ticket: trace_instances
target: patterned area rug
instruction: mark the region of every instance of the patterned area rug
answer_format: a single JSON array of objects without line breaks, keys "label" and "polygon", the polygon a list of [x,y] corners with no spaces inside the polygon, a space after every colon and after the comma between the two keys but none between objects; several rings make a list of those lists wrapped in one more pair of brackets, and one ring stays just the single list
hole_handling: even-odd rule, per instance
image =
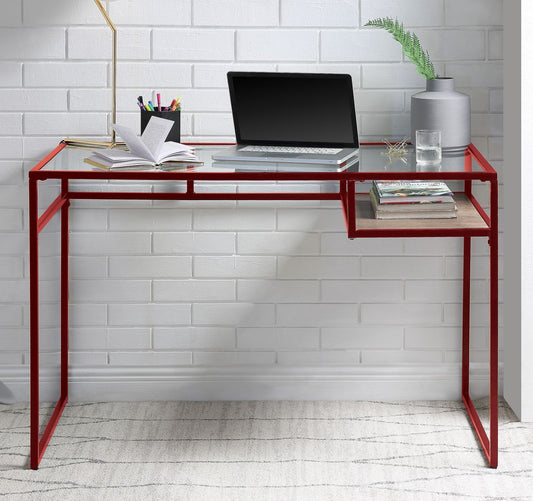
[{"label": "patterned area rug", "polygon": [[[254,402],[121,402],[68,404],[38,470],[29,470],[29,410],[26,404],[0,405],[0,499],[15,500],[244,500],[331,500],[394,501],[495,500],[508,501],[533,499],[533,424],[520,423],[504,402],[500,402],[500,457],[498,470],[488,468],[460,403],[436,401],[399,402],[338,402],[258,401]],[[487,414],[487,400],[476,402],[481,414]]]}]

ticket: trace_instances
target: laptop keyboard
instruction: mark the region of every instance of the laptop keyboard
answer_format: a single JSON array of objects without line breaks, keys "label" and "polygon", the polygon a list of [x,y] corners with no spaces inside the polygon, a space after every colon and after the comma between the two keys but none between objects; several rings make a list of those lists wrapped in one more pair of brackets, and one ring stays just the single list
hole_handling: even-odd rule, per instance
[{"label": "laptop keyboard", "polygon": [[278,153],[297,154],[316,154],[333,155],[337,154],[342,151],[342,148],[333,148],[311,147],[297,147],[275,146],[258,146],[251,145],[240,148],[240,151],[253,152]]}]

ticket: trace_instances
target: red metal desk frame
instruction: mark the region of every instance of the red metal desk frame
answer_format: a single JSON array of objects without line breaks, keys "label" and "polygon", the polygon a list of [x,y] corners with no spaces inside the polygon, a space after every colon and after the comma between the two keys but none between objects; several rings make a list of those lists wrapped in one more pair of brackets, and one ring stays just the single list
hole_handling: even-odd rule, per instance
[{"label": "red metal desk frame", "polygon": [[[464,237],[463,268],[462,382],[462,400],[490,467],[497,468],[498,440],[498,205],[498,185],[496,172],[472,144],[466,151],[464,172],[291,172],[248,172],[212,173],[188,171],[169,172],[63,171],[42,168],[66,146],[63,142],[29,172],[30,305],[30,467],[37,469],[68,399],[68,288],[69,224],[68,219],[70,199],[200,200],[340,200],[343,210],[348,238],[413,237]],[[374,179],[435,179],[464,181],[464,192],[485,222],[487,227],[467,228],[358,229],[356,218],[356,196],[355,183]],[[59,210],[61,214],[61,384],[60,397],[41,437],[39,437],[39,305],[38,244],[39,233]],[[469,389],[470,286],[471,237],[487,237],[490,250],[490,308],[489,439],[471,399]],[[268,192],[246,193],[196,193],[194,181],[299,181],[339,181],[339,190],[335,193],[278,193]],[[186,191],[182,193],[110,192],[93,192],[69,191],[69,180],[132,180],[143,181],[166,180],[186,182]],[[40,216],[38,208],[38,182],[48,179],[61,180],[61,193]],[[490,183],[490,218],[472,194],[472,179]],[[482,171],[472,172],[472,156],[480,164]]]}]

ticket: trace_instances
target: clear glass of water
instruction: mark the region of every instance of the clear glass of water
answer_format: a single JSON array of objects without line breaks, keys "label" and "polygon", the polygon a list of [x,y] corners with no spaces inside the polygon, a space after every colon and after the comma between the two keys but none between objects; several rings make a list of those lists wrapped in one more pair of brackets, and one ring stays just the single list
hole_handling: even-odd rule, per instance
[{"label": "clear glass of water", "polygon": [[441,130],[416,130],[416,163],[423,165],[434,165],[440,163],[442,158],[441,139]]}]

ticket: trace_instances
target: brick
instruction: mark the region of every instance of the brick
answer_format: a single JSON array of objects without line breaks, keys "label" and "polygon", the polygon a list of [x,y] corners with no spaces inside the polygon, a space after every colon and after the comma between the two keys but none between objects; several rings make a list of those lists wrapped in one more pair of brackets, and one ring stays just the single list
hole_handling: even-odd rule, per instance
[{"label": "brick", "polygon": [[[10,327],[11,328],[0,328],[0,349],[2,352],[10,350],[10,351],[25,350],[29,350],[29,341],[28,330],[26,329]],[[11,355],[15,355],[12,352]]]},{"label": "brick", "polygon": [[459,238],[408,238],[404,240],[405,254],[410,255],[437,255],[441,256],[446,255],[462,255],[463,249],[463,240]]},{"label": "brick", "polygon": [[84,327],[94,325],[106,325],[107,321],[107,306],[104,304],[71,304],[69,307],[69,321],[70,325]]},{"label": "brick", "polygon": [[[405,347],[408,349],[433,349],[446,350],[455,349],[460,350],[462,341],[462,329],[459,327],[446,327],[432,326],[430,327],[407,327],[405,333]],[[471,348],[476,349],[486,347],[483,337],[480,334],[480,329],[472,329],[470,343]]]},{"label": "brick", "polygon": [[[9,50],[2,51],[0,55],[0,59],[13,59],[13,54],[18,59],[64,59],[65,55],[65,30],[62,28],[0,28],[0,47],[9,47]],[[42,42],[46,39],[46,43]]]},{"label": "brick", "polygon": [[228,62],[226,63],[200,63],[194,64],[193,71],[194,87],[199,88],[221,88],[226,89],[228,84],[227,77],[227,72],[232,71],[275,71],[276,64],[260,63],[256,64],[252,63],[238,63]]},{"label": "brick", "polygon": [[22,64],[19,62],[6,62],[2,64],[2,71],[0,74],[0,87],[18,87],[22,86]]},{"label": "brick", "polygon": [[224,352],[195,352],[193,356],[193,365],[199,365],[214,366],[218,365],[223,366],[248,365],[252,366],[259,365],[270,365],[276,362],[276,354],[273,352],[249,352],[228,351]]},{"label": "brick", "polygon": [[110,16],[115,22],[119,24],[140,25],[144,26],[151,25],[157,26],[162,25],[172,25],[170,26],[183,25],[188,26],[191,22],[191,0],[144,0],[141,4],[136,0],[122,0],[118,2],[109,3],[109,10]]},{"label": "brick", "polygon": [[355,62],[394,61],[400,61],[402,56],[402,50],[399,44],[387,33],[382,30],[330,30],[321,32],[321,41],[320,56],[322,61],[351,61]]},{"label": "brick", "polygon": [[358,320],[358,306],[350,304],[277,304],[277,324],[283,326],[306,326],[310,327],[331,326],[342,326],[355,325]]},{"label": "brick", "polygon": [[321,255],[344,255],[348,256],[367,255],[397,255],[402,254],[403,247],[400,239],[389,239],[385,240],[375,239],[357,239],[349,240],[345,231],[338,233],[323,233],[320,235],[321,241]]},{"label": "brick", "polygon": [[361,359],[363,364],[376,365],[385,364],[387,365],[400,363],[403,364],[417,364],[421,363],[432,364],[438,364],[443,362],[443,354],[438,351],[404,351],[382,350],[366,350],[361,352]]},{"label": "brick", "polygon": [[48,137],[23,137],[24,158],[31,162],[31,168],[58,145],[63,138],[62,136],[52,136]]},{"label": "brick", "polygon": [[410,136],[410,114],[394,114],[374,115],[362,114],[360,117],[360,134],[368,136],[388,137],[386,136],[406,137]]},{"label": "brick", "polygon": [[106,329],[103,327],[78,327],[69,329],[69,350],[81,350],[85,351],[90,350],[95,350],[104,348],[106,344]]},{"label": "brick", "polygon": [[151,349],[151,328],[109,328],[107,331],[107,348],[112,350],[119,349],[129,349],[134,350]]},{"label": "brick", "polygon": [[482,136],[503,136],[503,114],[482,114],[472,113],[471,120],[471,126],[472,134],[476,134]]},{"label": "brick", "polygon": [[109,326],[149,326],[176,325],[186,325],[190,323],[191,319],[190,305],[164,304],[161,303],[157,304],[109,304]]},{"label": "brick", "polygon": [[[462,280],[441,280],[436,281],[428,280],[415,280],[417,281],[407,280],[405,283],[405,288],[406,300],[410,301],[427,302],[455,302],[462,299]],[[471,283],[471,295],[473,300],[478,301],[488,301],[488,284],[480,280],[473,280]]]},{"label": "brick", "polygon": [[240,326],[257,326],[272,325],[275,320],[275,312],[274,305],[268,304],[238,303],[219,304],[217,303],[197,303],[193,305],[193,323],[197,325],[218,325],[227,326],[231,325]]},{"label": "brick", "polygon": [[109,233],[92,232],[90,233],[77,233],[75,238],[73,238],[70,244],[70,255],[110,254],[108,255],[123,255],[146,254],[150,252],[150,233],[130,233],[126,232],[118,233],[119,232]]},{"label": "brick", "polygon": [[237,328],[237,349],[264,350],[292,350],[319,349],[319,329],[305,328]]},{"label": "brick", "polygon": [[105,115],[101,113],[25,113],[24,120],[24,130],[25,134],[46,134],[79,135],[98,134],[105,135],[107,131],[107,119]]},{"label": "brick", "polygon": [[132,280],[72,280],[70,284],[69,295],[71,302],[104,302],[113,301],[117,302],[126,301],[149,301],[151,297],[151,286],[150,281]]},{"label": "brick", "polygon": [[192,354],[189,352],[161,352],[144,351],[140,352],[109,352],[109,364],[113,366],[115,365],[120,366],[175,366],[190,365],[192,362]]},{"label": "brick", "polygon": [[112,277],[119,277],[160,278],[183,277],[188,277],[192,275],[192,258],[185,256],[122,256],[118,257],[109,257],[109,275]]},{"label": "brick", "polygon": [[488,56],[489,60],[499,60],[503,59],[503,30],[491,30],[488,34]]},{"label": "brick", "polygon": [[[69,28],[67,33],[68,41],[67,50],[69,59],[87,59],[94,60],[99,59],[110,60],[112,52],[112,35],[111,30],[107,27],[78,27],[74,28]],[[148,29],[121,27],[117,37],[117,59],[121,61],[128,59],[150,59],[150,30]]]},{"label": "brick", "polygon": [[187,230],[191,229],[191,219],[192,211],[188,210],[154,209],[142,209],[135,210],[127,209],[118,209],[110,211],[109,218],[109,228],[112,230],[129,231],[127,230],[140,231],[158,231]]},{"label": "brick", "polygon": [[107,64],[102,62],[29,62],[24,64],[24,81],[26,87],[103,87],[107,86]]},{"label": "brick", "polygon": [[503,4],[502,0],[469,0],[467,3],[460,0],[445,0],[445,21],[447,25],[459,26],[464,25],[501,25],[503,22]]},{"label": "brick", "polygon": [[[117,87],[167,87],[178,88],[191,86],[192,70],[189,64],[166,63],[156,62],[127,62],[117,64]],[[165,97],[164,101],[169,100]],[[179,58],[180,62],[183,59]]]},{"label": "brick", "polygon": [[195,116],[193,132],[196,135],[234,135],[235,133],[233,119],[231,114],[210,114],[207,113],[203,114],[196,114]]},{"label": "brick", "polygon": [[[23,143],[22,138],[12,137],[0,137],[0,159],[20,159],[23,155]],[[0,220],[0,229],[2,224]],[[0,217],[1,220],[1,214]]]},{"label": "brick", "polygon": [[390,280],[321,280],[322,293],[321,297],[323,302],[353,303],[375,301],[401,301],[403,298],[403,283],[399,280],[394,281]]},{"label": "brick", "polygon": [[219,300],[224,301],[230,301],[235,300],[235,282],[232,280],[156,280],[153,284],[153,299],[158,302],[165,301],[215,301]]},{"label": "brick", "polygon": [[28,241],[27,232],[23,232],[19,233],[10,232],[6,237],[0,239],[0,255],[19,255],[23,254],[27,251]]},{"label": "brick", "polygon": [[437,323],[441,322],[441,304],[394,304],[390,303],[388,304],[361,304],[361,322],[367,324],[396,324],[400,325],[404,324]]},{"label": "brick", "polygon": [[69,221],[71,228],[75,228],[76,231],[105,231],[107,228],[107,210],[101,209],[92,209],[89,211],[81,209],[73,209],[71,208],[69,212]]},{"label": "brick", "polygon": [[447,63],[446,68],[447,75],[453,75],[456,87],[503,87],[503,66],[501,62],[493,61],[495,62],[477,63]]},{"label": "brick", "polygon": [[[484,256],[477,256],[472,258],[471,263],[471,277],[475,279],[485,279],[489,277],[490,269],[490,263],[488,257]],[[463,262],[461,257],[445,257],[446,275],[447,278],[462,278],[462,264]],[[499,260],[499,278],[503,278],[503,260],[500,255]]]},{"label": "brick", "polygon": [[498,160],[503,160],[503,137],[493,137],[488,139],[488,143],[489,151],[488,155],[491,161]]},{"label": "brick", "polygon": [[421,26],[440,26],[444,24],[444,17],[443,0],[411,0],[408,2],[400,3],[394,0],[381,0],[378,2],[371,0],[361,0],[361,17],[363,25],[371,19],[387,17],[398,18],[406,27]]},{"label": "brick", "polygon": [[89,257],[69,256],[69,272],[70,278],[74,280],[79,279],[85,279],[90,278],[94,279],[99,278],[103,278],[107,276],[107,257]]},{"label": "brick", "polygon": [[22,256],[17,257],[0,257],[0,278],[22,278],[23,267],[22,266]]},{"label": "brick", "polygon": [[402,278],[406,277],[413,278],[438,278],[443,276],[444,271],[442,258],[438,257],[405,257],[387,258],[383,257],[363,256],[361,259],[361,274],[363,277],[382,278],[388,279],[393,278]]},{"label": "brick", "polygon": [[234,30],[224,29],[189,29],[185,30],[173,29],[154,29],[152,34],[153,40],[153,59],[157,60],[200,61],[204,60],[219,61],[231,61],[234,57]]},{"label": "brick", "polygon": [[0,353],[0,364],[5,365],[19,365],[23,363],[23,355],[21,352],[9,351],[8,352]]},{"label": "brick", "polygon": [[235,328],[213,327],[194,327],[172,328],[158,328],[154,329],[153,335],[154,343],[154,349],[204,350],[225,350],[234,348],[235,344]]},{"label": "brick", "polygon": [[351,366],[359,363],[360,351],[346,350],[342,350],[332,351],[282,351],[277,354],[278,364],[283,365],[303,365],[307,366],[324,365],[349,365]]},{"label": "brick", "polygon": [[358,18],[359,14],[358,3],[356,0],[330,0],[327,2],[317,2],[313,0],[283,0],[281,3],[281,26],[288,26],[345,27],[354,27],[358,25]]},{"label": "brick", "polygon": [[96,366],[107,365],[107,352],[76,352],[69,353],[69,365],[74,367],[83,366]]},{"label": "brick", "polygon": [[194,276],[207,278],[214,277],[241,278],[271,278],[275,277],[276,271],[276,258],[273,256],[194,256]]},{"label": "brick", "polygon": [[320,243],[320,235],[316,233],[290,232],[275,233],[269,232],[256,233],[252,232],[242,232],[237,235],[237,247],[239,254],[296,255],[315,255],[319,253]]},{"label": "brick", "polygon": [[355,93],[355,97],[356,109],[358,113],[363,112],[399,112],[404,111],[404,95],[403,91],[376,91],[360,90]]},{"label": "brick", "polygon": [[153,251],[157,254],[188,254],[186,255],[208,254],[212,255],[219,254],[235,254],[235,233],[229,232],[199,232],[193,233],[189,232],[177,233],[174,232],[170,233],[153,233]]},{"label": "brick", "polygon": [[22,0],[12,0],[2,5],[2,16],[0,20],[0,26],[9,26],[11,27],[22,24]]},{"label": "brick", "polygon": [[320,300],[319,282],[307,280],[239,280],[237,286],[237,296],[239,301],[245,301],[261,303],[264,302],[274,302],[278,303],[289,302],[315,302]]},{"label": "brick", "polygon": [[26,203],[27,195],[28,190],[26,186],[4,186],[0,185],[0,207],[7,208],[13,208],[26,207]]},{"label": "brick", "polygon": [[[382,64],[368,64],[362,66],[362,88],[367,89],[375,88],[380,89],[389,89],[394,88],[398,89],[413,88],[423,90],[426,86],[425,80],[417,71],[415,66],[410,62],[408,63]],[[394,74],[394,78],[390,77]]]},{"label": "brick", "polygon": [[[111,108],[111,91],[108,89],[96,89],[71,89],[69,92],[69,110],[76,111],[101,111],[108,112]],[[117,103],[117,109],[120,109],[118,105]],[[131,100],[129,104],[131,105]]]},{"label": "brick", "polygon": [[221,209],[217,210],[211,209],[199,209],[194,211],[193,229],[198,230],[228,230],[232,231],[261,230],[271,230],[275,229],[276,213],[270,209],[246,209]]},{"label": "brick", "polygon": [[237,32],[237,39],[236,44],[237,52],[237,60],[242,61],[248,60],[253,61],[316,61],[318,57],[317,49],[318,47],[318,33],[314,31],[286,30],[242,30]]},{"label": "brick", "polygon": [[194,4],[193,19],[193,25],[212,26],[274,26],[278,25],[279,16],[278,7],[278,0],[228,0],[222,3],[216,0],[195,0]]},{"label": "brick", "polygon": [[430,54],[432,61],[447,60],[485,60],[485,30],[459,30],[447,29],[443,30],[433,29],[431,30],[416,30],[422,45]]},{"label": "brick", "polygon": [[22,307],[18,305],[0,305],[0,326],[5,327],[18,326],[22,325]]},{"label": "brick", "polygon": [[279,209],[277,212],[277,229],[283,231],[345,231],[346,228],[341,209],[305,209],[297,208],[295,209]]},{"label": "brick", "polygon": [[372,349],[376,348],[389,349],[401,349],[403,345],[403,328],[399,326],[397,327],[359,327],[345,328],[328,327],[322,329],[321,340],[321,346],[323,350],[336,349]]},{"label": "brick", "polygon": [[[494,113],[503,113],[503,102],[504,98],[503,95],[503,89],[490,90],[490,111]],[[492,157],[490,152],[489,155],[490,159],[496,158],[500,159],[503,157]],[[489,138],[489,149],[491,140],[499,138]]]},{"label": "brick", "polygon": [[[16,160],[14,161],[0,161],[0,185],[21,185],[23,181],[23,162],[20,160]],[[20,208],[20,202],[16,205]]]},{"label": "brick", "polygon": [[[20,231],[23,229],[22,222],[22,209],[0,209],[0,231]],[[0,141],[0,147],[1,145],[1,139]]]},{"label": "brick", "polygon": [[53,8],[39,0],[23,0],[23,16],[25,25],[57,25],[62,26],[72,24],[101,24],[105,22],[96,5],[90,3],[68,4]]},{"label": "brick", "polygon": [[359,262],[358,258],[348,257],[278,257],[278,277],[285,279],[290,278],[309,279],[313,278],[324,279],[328,278],[333,279],[346,279],[359,277]]}]

